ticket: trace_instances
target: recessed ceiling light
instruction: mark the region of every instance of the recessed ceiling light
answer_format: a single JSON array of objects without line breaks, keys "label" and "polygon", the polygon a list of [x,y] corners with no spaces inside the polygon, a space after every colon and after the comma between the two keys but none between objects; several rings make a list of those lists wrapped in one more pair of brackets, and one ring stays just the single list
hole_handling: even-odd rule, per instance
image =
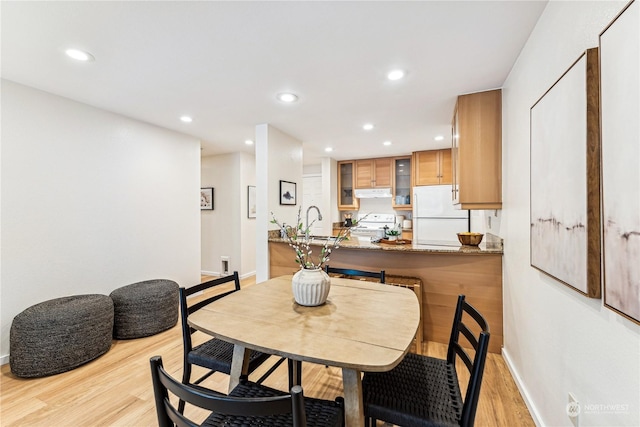
[{"label": "recessed ceiling light", "polygon": [[438,135],[434,137],[435,142],[436,141],[440,141],[444,140],[444,136],[440,135]]},{"label": "recessed ceiling light", "polygon": [[95,58],[89,53],[78,49],[74,49],[70,48],[65,51],[66,55],[76,60],[81,61],[86,61],[84,62],[93,61]]},{"label": "recessed ceiling light", "polygon": [[389,80],[397,80],[402,79],[405,75],[405,71],[403,70],[401,70],[397,69],[399,70],[394,70],[390,72],[389,72],[387,76]]},{"label": "recessed ceiling light", "polygon": [[370,123],[367,123],[363,125],[363,129],[369,131],[367,130],[372,130],[374,127],[374,125]]},{"label": "recessed ceiling light", "polygon": [[385,141],[384,140],[383,145],[388,146],[389,146],[393,143],[390,141]]},{"label": "recessed ceiling light", "polygon": [[189,116],[184,115],[180,117],[181,122],[190,123],[194,120]]},{"label": "recessed ceiling light", "polygon": [[298,96],[292,93],[281,93],[277,96],[279,100],[283,102],[290,103],[294,102],[298,100]]},{"label": "recessed ceiling light", "polygon": [[332,152],[333,150],[333,148],[331,147],[327,147],[326,149],[325,147],[325,152]]},{"label": "recessed ceiling light", "polygon": [[248,145],[252,145],[255,143],[251,140],[245,140],[245,144]]}]

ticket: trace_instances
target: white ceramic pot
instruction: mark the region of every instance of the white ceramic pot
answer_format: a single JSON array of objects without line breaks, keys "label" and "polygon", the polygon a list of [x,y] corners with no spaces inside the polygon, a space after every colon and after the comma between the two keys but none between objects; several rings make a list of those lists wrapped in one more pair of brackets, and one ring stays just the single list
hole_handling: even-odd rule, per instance
[{"label": "white ceramic pot", "polygon": [[398,237],[399,236],[394,235],[391,235],[387,236],[388,240],[391,241],[396,241]]},{"label": "white ceramic pot", "polygon": [[330,288],[330,278],[322,268],[316,269],[301,269],[293,276],[292,283],[292,289],[295,301],[300,305],[307,306],[318,306],[326,303]]}]

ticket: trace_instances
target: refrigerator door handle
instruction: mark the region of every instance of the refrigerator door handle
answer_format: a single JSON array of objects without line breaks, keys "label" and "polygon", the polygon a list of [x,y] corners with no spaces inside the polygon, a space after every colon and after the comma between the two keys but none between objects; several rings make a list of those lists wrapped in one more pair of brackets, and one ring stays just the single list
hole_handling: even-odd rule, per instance
[{"label": "refrigerator door handle", "polygon": [[418,240],[418,222],[420,221],[416,221],[417,216],[418,196],[417,192],[414,192],[413,197],[413,213],[412,218],[413,222],[412,226],[413,226],[412,236],[414,236],[412,239],[414,243],[419,243]]}]

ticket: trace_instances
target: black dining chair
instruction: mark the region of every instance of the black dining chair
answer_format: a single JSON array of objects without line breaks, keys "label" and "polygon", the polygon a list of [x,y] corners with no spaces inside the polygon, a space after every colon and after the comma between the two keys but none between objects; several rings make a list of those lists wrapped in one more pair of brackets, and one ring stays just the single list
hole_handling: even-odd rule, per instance
[{"label": "black dining chair", "polygon": [[[205,282],[189,288],[181,287],[179,291],[179,298],[183,340],[183,373],[182,384],[199,384],[215,372],[230,373],[234,346],[233,344],[216,338],[211,339],[197,346],[193,346],[192,335],[197,331],[188,324],[188,317],[201,308],[232,293],[240,290],[240,281],[237,270],[233,274]],[[220,286],[233,283],[232,289],[226,290],[201,300],[196,303],[189,305],[187,297]],[[250,351],[248,373],[252,372],[268,359],[271,355],[256,351]],[[195,381],[191,382],[192,364],[209,369],[206,373]],[[278,367],[285,360],[282,358],[256,382],[260,383]],[[179,406],[180,413],[184,408],[184,402],[180,401]]]},{"label": "black dining chair", "polygon": [[354,269],[344,268],[337,268],[326,265],[325,268],[325,272],[328,274],[334,274],[344,276],[349,278],[354,277],[358,277],[371,278],[378,279],[380,283],[385,283],[385,270],[381,270],[380,272],[374,272]]},{"label": "black dining chair", "polygon": [[[375,426],[377,419],[400,426],[408,427],[419,426],[450,426],[457,425],[467,427],[473,426],[478,402],[490,335],[489,326],[483,316],[460,295],[457,303],[446,359],[441,359],[410,353],[392,370],[385,372],[365,373],[362,384],[363,388],[363,399],[366,425]],[[463,361],[470,375],[464,400],[462,397],[456,366],[457,356]],[[472,359],[465,346],[472,347],[475,353]],[[464,347],[459,340],[461,333],[467,339]]]},{"label": "black dining chair", "polygon": [[[340,427],[344,425],[344,405],[342,397],[333,401],[305,398],[301,386],[295,386],[287,393],[244,380],[227,395],[213,391],[197,385],[183,384],[170,376],[165,370],[160,356],[155,356],[150,359],[151,372],[158,423],[159,427],[193,427],[199,425],[210,427],[250,427],[254,426],[267,427]],[[211,412],[203,423],[188,418],[172,404],[171,399],[174,395],[180,402],[184,401]]]}]

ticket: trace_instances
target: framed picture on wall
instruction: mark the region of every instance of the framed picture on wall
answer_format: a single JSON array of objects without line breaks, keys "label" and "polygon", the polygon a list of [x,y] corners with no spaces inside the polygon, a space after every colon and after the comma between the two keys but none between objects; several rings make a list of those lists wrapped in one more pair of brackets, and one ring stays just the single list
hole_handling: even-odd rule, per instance
[{"label": "framed picture on wall", "polygon": [[599,133],[598,48],[592,48],[582,54],[570,67],[531,108],[530,113],[530,223],[531,265],[590,298],[600,298],[601,292],[600,263],[600,217],[599,213],[600,175],[599,161],[600,143]]},{"label": "framed picture on wall", "polygon": [[247,214],[248,218],[256,218],[256,187],[254,186],[248,186],[248,193],[247,198],[248,202],[247,207]]},{"label": "framed picture on wall", "polygon": [[640,194],[639,190],[640,174],[638,163],[640,156],[640,126],[638,119],[640,111],[640,1],[630,3],[600,35],[602,168],[603,262],[604,305],[640,325],[640,218]]},{"label": "framed picture on wall", "polygon": [[201,210],[213,210],[214,208],[214,188],[201,188]]},{"label": "framed picture on wall", "polygon": [[280,205],[296,205],[296,183],[280,180]]}]

